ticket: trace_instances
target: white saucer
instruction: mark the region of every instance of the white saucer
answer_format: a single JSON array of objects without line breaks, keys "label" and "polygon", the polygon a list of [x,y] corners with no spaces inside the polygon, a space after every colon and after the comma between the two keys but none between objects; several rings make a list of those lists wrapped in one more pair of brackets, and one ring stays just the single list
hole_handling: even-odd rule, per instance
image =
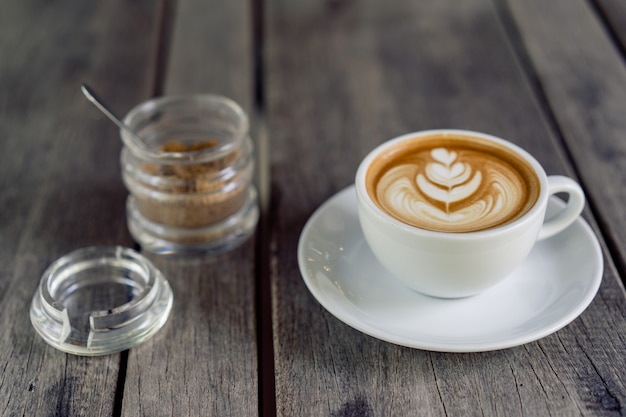
[{"label": "white saucer", "polygon": [[[298,258],[300,270],[307,287],[320,304],[341,321],[373,337],[407,347],[446,352],[470,352],[496,350],[524,344],[544,337],[564,327],[582,313],[594,298],[602,279],[603,259],[599,244],[589,225],[581,218],[557,236],[537,243],[524,264],[506,280],[480,295],[468,298],[450,300],[433,298],[414,292],[392,277],[377,261],[365,241],[358,221],[356,195],[353,185],[333,196],[314,213],[305,226],[299,239]],[[548,215],[563,203],[554,197],[548,209]]]}]

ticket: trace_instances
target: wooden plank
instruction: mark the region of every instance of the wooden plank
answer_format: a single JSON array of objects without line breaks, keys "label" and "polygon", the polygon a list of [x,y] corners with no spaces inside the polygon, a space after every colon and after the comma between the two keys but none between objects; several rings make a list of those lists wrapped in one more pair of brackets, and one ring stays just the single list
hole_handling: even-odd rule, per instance
[{"label": "wooden plank", "polygon": [[55,2],[28,0],[4,3],[0,19],[0,142],[0,207],[0,405],[0,415],[111,415],[114,411],[120,359],[119,355],[97,358],[84,358],[63,354],[48,346],[35,334],[29,319],[30,301],[43,271],[57,257],[82,246],[116,244],[133,245],[126,229],[124,211],[125,190],[120,178],[118,158],[121,146],[116,128],[101,115],[82,97],[79,88],[81,82],[91,82],[118,110],[137,101],[149,92],[157,18],[154,2],[143,1],[129,4],[117,1],[94,4],[71,0]]},{"label": "wooden plank", "polygon": [[298,234],[310,214],[327,198],[351,182],[359,160],[378,143],[401,133],[435,127],[453,127],[479,130],[509,138],[536,154],[549,173],[573,173],[566,156],[552,132],[508,42],[495,10],[489,1],[394,2],[393,7],[379,2],[290,2],[268,1],[267,28],[267,85],[269,134],[272,141],[273,186],[272,285],[273,292],[277,410],[279,415],[412,415],[418,412],[422,415],[608,415],[626,403],[626,390],[620,376],[625,359],[622,336],[626,328],[624,295],[616,279],[616,271],[608,263],[600,295],[577,321],[543,340],[503,351],[472,354],[433,353],[395,346],[358,333],[326,312],[306,290],[297,268],[296,253]]},{"label": "wooden plank", "polygon": [[164,90],[166,94],[180,94],[207,93],[224,95],[237,101],[252,118],[253,64],[251,6],[248,2],[240,0],[220,3],[193,0],[178,1],[178,8],[171,14],[176,17],[172,27],[173,32],[171,37],[164,81]]},{"label": "wooden plank", "polygon": [[202,257],[191,259],[152,257],[171,283],[175,299],[172,314],[167,325],[156,337],[129,351],[122,415],[136,416],[183,415],[256,415],[258,411],[255,329],[254,325],[253,270],[254,246],[252,240],[234,252],[214,258]]},{"label": "wooden plank", "polygon": [[[168,279],[174,292],[174,306],[170,319],[160,336],[129,352],[122,416],[191,415],[250,416],[258,414],[258,389],[255,308],[255,246],[252,238],[237,250],[217,257],[174,257],[150,256]],[[175,2],[176,9],[166,11],[166,16],[175,16],[174,20],[165,24],[171,28],[171,39],[166,40],[167,58],[163,63],[165,71],[160,89],[165,94],[213,93],[232,97],[250,114],[252,101],[251,15],[248,2],[209,2],[187,0]]]},{"label": "wooden plank", "polygon": [[606,20],[607,28],[607,32],[612,34],[616,37],[615,41],[618,42],[617,47],[623,52],[626,48],[626,3],[619,0],[596,0],[590,4],[595,4],[602,19]]},{"label": "wooden plank", "polygon": [[[598,217],[622,274],[626,274],[626,237],[622,232],[626,226],[626,211],[623,206],[626,201],[626,142],[623,135],[626,130],[626,66],[600,21],[586,1],[560,1],[547,3],[531,1],[522,4],[510,2],[509,7],[516,21],[530,59],[540,78],[545,96],[564,139],[577,165],[591,205]],[[558,19],[563,22],[555,28],[553,22]]]}]

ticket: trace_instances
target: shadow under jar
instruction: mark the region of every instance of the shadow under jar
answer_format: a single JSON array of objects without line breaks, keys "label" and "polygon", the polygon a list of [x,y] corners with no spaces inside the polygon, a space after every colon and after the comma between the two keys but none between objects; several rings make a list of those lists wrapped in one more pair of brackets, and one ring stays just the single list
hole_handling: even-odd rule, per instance
[{"label": "shadow under jar", "polygon": [[127,220],[130,233],[143,248],[158,253],[182,253],[205,252],[217,254],[234,248],[242,243],[254,232],[259,216],[256,190],[252,183],[254,164],[253,144],[248,133],[248,120],[244,111],[231,99],[215,95],[192,95],[156,98],[140,104],[129,112],[124,121],[141,137],[143,143],[138,143],[136,138],[122,130],[121,135],[124,145],[121,155],[122,178],[130,193],[127,203]]}]

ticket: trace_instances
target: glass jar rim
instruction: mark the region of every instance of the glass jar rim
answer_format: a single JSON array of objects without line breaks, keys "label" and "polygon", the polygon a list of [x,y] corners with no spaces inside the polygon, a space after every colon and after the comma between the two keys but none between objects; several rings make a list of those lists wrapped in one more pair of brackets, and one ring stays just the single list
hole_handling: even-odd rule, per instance
[{"label": "glass jar rim", "polygon": [[247,114],[233,99],[217,94],[191,94],[189,95],[173,95],[157,97],[141,102],[131,109],[124,118],[124,122],[133,129],[138,121],[149,119],[163,109],[187,106],[197,106],[198,110],[217,111],[217,109],[226,110],[236,123],[231,134],[232,140],[218,146],[199,150],[180,152],[166,152],[149,149],[143,144],[137,144],[137,138],[120,128],[120,135],[125,146],[129,148],[133,153],[147,160],[164,163],[190,163],[203,162],[220,157],[236,149],[248,134],[249,126],[249,120]]}]

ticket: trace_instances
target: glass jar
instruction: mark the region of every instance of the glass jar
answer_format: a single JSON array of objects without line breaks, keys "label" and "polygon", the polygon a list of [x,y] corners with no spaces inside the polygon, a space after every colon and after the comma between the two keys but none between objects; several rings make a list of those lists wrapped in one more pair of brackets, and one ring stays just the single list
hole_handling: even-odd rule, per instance
[{"label": "glass jar", "polygon": [[121,155],[122,178],[130,193],[127,203],[127,220],[130,233],[143,248],[158,253],[212,252],[217,254],[231,249],[243,243],[254,231],[259,215],[256,190],[252,182],[254,167],[253,143],[248,133],[248,120],[244,111],[231,99],[215,95],[193,95],[156,98],[140,104],[131,110],[124,121],[138,134],[142,142],[122,129],[121,134],[124,145]]}]

